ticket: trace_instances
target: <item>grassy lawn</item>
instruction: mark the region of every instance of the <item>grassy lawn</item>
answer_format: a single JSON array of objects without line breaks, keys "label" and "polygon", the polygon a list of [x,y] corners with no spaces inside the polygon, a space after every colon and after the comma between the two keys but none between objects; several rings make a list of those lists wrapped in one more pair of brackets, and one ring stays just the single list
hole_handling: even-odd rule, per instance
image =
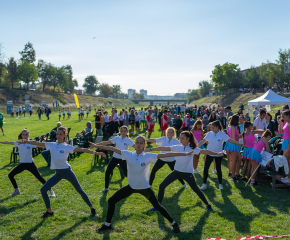
[{"label": "grassy lawn", "polygon": [[[52,207],[56,215],[47,219],[40,219],[41,214],[45,212],[45,206],[40,193],[41,184],[28,172],[24,172],[15,177],[22,194],[12,198],[8,195],[14,191],[7,175],[17,164],[9,164],[10,153],[12,149],[12,145],[0,145],[0,214],[6,214],[0,218],[0,239],[165,239],[203,239],[209,237],[235,238],[252,235],[289,234],[290,219],[289,212],[290,207],[289,196],[289,190],[278,191],[274,192],[268,188],[263,186],[255,187],[244,187],[245,183],[241,181],[231,182],[227,175],[227,160],[223,161],[224,190],[218,190],[217,175],[212,173],[212,166],[209,175],[208,188],[204,193],[212,205],[214,212],[207,212],[202,202],[192,190],[183,188],[177,180],[166,189],[163,204],[176,222],[180,225],[181,234],[173,234],[170,224],[159,213],[147,211],[153,206],[142,196],[136,193],[117,204],[115,214],[112,222],[114,229],[111,233],[101,234],[96,233],[96,228],[103,224],[106,218],[108,198],[121,187],[127,185],[127,178],[121,180],[119,171],[116,167],[110,186],[110,191],[104,195],[98,193],[104,188],[104,175],[106,168],[104,161],[95,166],[91,166],[92,155],[83,154],[70,163],[81,185],[86,192],[100,216],[93,218],[89,216],[90,210],[69,182],[63,180],[53,188],[57,197],[51,200]],[[29,128],[32,138],[48,132],[55,127],[59,117],[54,112],[48,122],[44,116],[40,121],[34,113],[31,117],[15,119],[13,124],[11,117],[7,116],[4,122],[5,136],[0,135],[0,140],[14,141],[23,128]],[[63,121],[63,125],[71,128],[71,137],[85,128],[86,120],[78,121],[77,113],[73,112],[72,119]],[[55,171],[49,169],[40,154],[34,160],[44,178],[47,179],[53,175]],[[157,195],[159,183],[160,184],[170,171],[166,166],[157,173],[153,188]],[[195,174],[198,185],[202,185],[202,177],[203,161],[201,156],[198,168],[201,174]],[[159,125],[157,123],[152,138],[160,137]],[[91,114],[89,120],[94,121]]]}]

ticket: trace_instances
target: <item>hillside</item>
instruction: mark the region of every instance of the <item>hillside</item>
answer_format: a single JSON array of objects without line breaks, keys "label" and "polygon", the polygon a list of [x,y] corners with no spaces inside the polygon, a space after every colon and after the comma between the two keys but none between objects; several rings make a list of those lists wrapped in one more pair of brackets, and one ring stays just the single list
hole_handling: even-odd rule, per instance
[{"label": "hillside", "polygon": [[[38,106],[43,102],[41,101],[46,101],[49,106],[52,106],[53,100],[55,103],[57,99],[58,103],[59,101],[61,106],[75,106],[75,102],[73,94],[57,93],[44,92],[32,91],[17,90],[7,89],[0,89],[0,105],[6,106],[6,101],[13,100],[14,104],[19,104],[24,105],[25,99],[25,95],[29,95],[29,100],[32,106]],[[127,99],[121,99],[103,98],[91,96],[82,95],[78,95],[80,105],[87,106],[91,104],[93,106],[103,106],[103,102],[105,106],[131,106],[136,105],[131,101]]]}]

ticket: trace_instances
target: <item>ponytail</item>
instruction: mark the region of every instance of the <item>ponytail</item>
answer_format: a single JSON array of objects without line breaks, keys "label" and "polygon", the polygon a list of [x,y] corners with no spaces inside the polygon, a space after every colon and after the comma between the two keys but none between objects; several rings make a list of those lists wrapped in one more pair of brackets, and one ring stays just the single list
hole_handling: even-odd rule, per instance
[{"label": "ponytail", "polygon": [[212,126],[218,127],[220,131],[223,131],[223,128],[221,122],[219,120],[215,120],[217,121],[212,122]]},{"label": "ponytail", "polygon": [[189,146],[193,149],[195,149],[197,146],[197,142],[192,132],[187,131],[184,131],[180,133],[186,136],[185,137],[189,139]]},{"label": "ponytail", "polygon": [[29,130],[27,129],[23,129],[19,135],[18,136],[18,140],[22,140],[22,133],[24,132],[28,132],[29,134]]}]

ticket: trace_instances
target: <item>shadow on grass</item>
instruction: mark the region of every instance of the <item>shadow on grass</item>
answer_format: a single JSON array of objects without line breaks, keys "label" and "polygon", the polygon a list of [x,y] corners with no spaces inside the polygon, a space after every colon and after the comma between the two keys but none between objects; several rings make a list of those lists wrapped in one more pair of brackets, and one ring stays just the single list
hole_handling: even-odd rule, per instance
[{"label": "shadow on grass", "polygon": [[1,170],[8,168],[11,168],[12,169],[19,165],[19,163],[10,163],[5,165],[1,168],[0,169]]},{"label": "shadow on grass", "polygon": [[32,234],[38,230],[43,224],[46,219],[42,219],[39,223],[26,232],[26,233],[19,238],[24,239],[34,239],[36,238],[32,237]]},{"label": "shadow on grass", "polygon": [[46,166],[42,166],[44,167],[39,167],[38,169],[42,177],[45,177],[51,175],[55,173],[55,170],[51,170],[50,167]]}]

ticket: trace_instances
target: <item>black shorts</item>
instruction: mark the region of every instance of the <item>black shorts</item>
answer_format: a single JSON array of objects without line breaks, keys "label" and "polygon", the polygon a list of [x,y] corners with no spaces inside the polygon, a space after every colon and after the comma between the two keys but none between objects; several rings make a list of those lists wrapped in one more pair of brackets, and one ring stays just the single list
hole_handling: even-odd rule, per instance
[{"label": "black shorts", "polygon": [[139,122],[136,122],[135,124],[137,129],[138,127],[139,129],[139,124],[140,126]]}]

